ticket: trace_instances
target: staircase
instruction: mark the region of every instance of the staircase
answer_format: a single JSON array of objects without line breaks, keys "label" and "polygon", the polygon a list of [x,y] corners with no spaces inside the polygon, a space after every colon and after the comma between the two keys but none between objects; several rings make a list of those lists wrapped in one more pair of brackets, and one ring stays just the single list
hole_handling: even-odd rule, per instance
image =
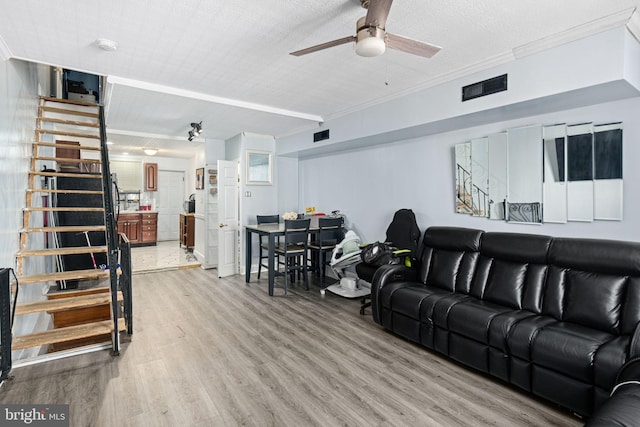
[{"label": "staircase", "polygon": [[[30,286],[39,283],[53,283],[45,301],[23,302],[15,306],[15,323],[19,322],[18,316],[44,312],[51,315],[50,330],[13,337],[11,349],[16,350],[32,347],[46,346],[48,352],[63,350],[111,341],[112,353],[119,354],[119,332],[125,331],[132,332],[130,326],[130,278],[123,289],[117,274],[118,246],[116,238],[106,140],[102,107],[92,103],[44,97],[40,99],[36,131],[23,216],[23,228],[20,232],[20,251],[15,255],[19,287]],[[63,213],[74,213],[78,215],[98,214],[104,221],[97,225],[58,225],[56,218]],[[58,206],[57,200],[64,195],[76,195],[72,200],[80,200],[98,196],[103,200],[100,207],[72,206]],[[95,186],[102,190],[87,190],[80,188],[58,188],[56,181],[62,178],[71,178],[75,180],[95,180]],[[81,256],[83,260],[93,260],[89,268],[76,269],[66,268],[65,257]],[[89,242],[76,246],[60,245],[65,233],[83,235]],[[108,244],[90,245],[89,233]],[[102,268],[96,263],[96,259],[104,260],[109,269]],[[43,266],[49,271],[34,271],[35,267]]]}]

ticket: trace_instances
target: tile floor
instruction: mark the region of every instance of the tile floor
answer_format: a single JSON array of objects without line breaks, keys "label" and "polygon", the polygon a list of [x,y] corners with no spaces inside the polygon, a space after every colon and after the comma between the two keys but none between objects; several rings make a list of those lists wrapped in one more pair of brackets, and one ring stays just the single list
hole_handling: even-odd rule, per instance
[{"label": "tile floor", "polygon": [[132,248],[132,267],[133,273],[138,273],[162,270],[167,270],[198,267],[201,265],[193,254],[180,246],[179,241],[166,241],[162,242],[158,242],[156,246],[150,246],[136,247]]}]

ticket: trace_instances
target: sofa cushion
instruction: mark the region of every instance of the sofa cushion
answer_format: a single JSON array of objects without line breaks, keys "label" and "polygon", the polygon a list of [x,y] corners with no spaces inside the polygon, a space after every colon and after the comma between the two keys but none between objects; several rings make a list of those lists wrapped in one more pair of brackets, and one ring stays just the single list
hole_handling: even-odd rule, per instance
[{"label": "sofa cushion", "polygon": [[470,298],[462,302],[453,306],[449,312],[448,321],[448,326],[450,331],[488,345],[490,324],[495,317],[501,314],[512,311],[510,308],[485,301]]},{"label": "sofa cushion", "polygon": [[522,309],[522,300],[523,292],[527,270],[527,264],[511,262],[500,260],[494,260],[484,292],[483,299],[508,307],[515,309]]},{"label": "sofa cushion", "polygon": [[531,358],[534,363],[584,382],[593,383],[593,365],[596,354],[601,346],[615,338],[613,335],[575,324],[563,322],[557,322],[546,326],[537,333],[531,349]]},{"label": "sofa cushion", "polygon": [[391,296],[391,301],[389,307],[394,311],[416,320],[420,319],[420,313],[422,304],[425,299],[437,299],[441,296],[447,295],[451,293],[439,288],[429,287],[421,285],[414,285],[396,289]]},{"label": "sofa cushion", "polygon": [[451,292],[455,291],[465,293],[469,292],[478,256],[482,231],[478,230],[450,227],[430,227],[425,231],[422,246],[421,255],[419,260],[418,281],[431,286],[435,286]]},{"label": "sofa cushion", "polygon": [[611,390],[615,386],[616,375],[621,367],[627,360],[630,338],[626,336],[619,336],[604,344],[599,348],[595,356],[594,363],[594,384],[607,390]]},{"label": "sofa cushion", "polygon": [[526,361],[531,361],[531,347],[538,333],[545,327],[556,322],[554,318],[543,316],[532,316],[534,317],[527,318],[515,324],[511,330],[509,335],[507,338],[508,348],[511,355]]},{"label": "sofa cushion", "polygon": [[551,241],[551,237],[526,234],[502,233],[484,233],[481,244],[481,253],[470,293],[474,297],[509,307],[515,310],[524,309],[538,313],[542,310],[542,291],[546,273],[546,255]]}]

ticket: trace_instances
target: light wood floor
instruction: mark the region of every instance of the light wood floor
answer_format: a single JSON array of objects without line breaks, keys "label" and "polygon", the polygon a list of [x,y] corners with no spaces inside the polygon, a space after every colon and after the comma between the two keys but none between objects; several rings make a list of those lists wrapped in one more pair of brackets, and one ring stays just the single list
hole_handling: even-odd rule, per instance
[{"label": "light wood floor", "polygon": [[13,370],[14,378],[0,389],[0,403],[70,403],[72,426],[224,426],[247,425],[284,426],[433,426],[466,425],[531,426],[580,425],[580,421],[517,390],[451,362],[438,355],[386,332],[373,322],[370,315],[358,315],[359,302],[330,295],[320,296],[316,285],[310,291],[294,290],[285,298],[282,289],[276,289],[276,297],[268,297],[265,278],[247,286],[241,276],[218,280],[215,270],[205,271],[200,268],[134,275],[135,333],[118,357],[111,357],[108,350]]}]

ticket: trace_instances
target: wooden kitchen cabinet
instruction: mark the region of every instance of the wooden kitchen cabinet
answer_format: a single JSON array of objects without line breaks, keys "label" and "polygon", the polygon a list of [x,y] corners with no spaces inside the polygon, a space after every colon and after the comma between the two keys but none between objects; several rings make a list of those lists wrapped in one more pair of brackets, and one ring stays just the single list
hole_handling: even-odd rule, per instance
[{"label": "wooden kitchen cabinet", "polygon": [[145,188],[145,191],[158,191],[158,167],[157,163],[144,163]]},{"label": "wooden kitchen cabinet", "polygon": [[185,247],[189,249],[194,247],[195,227],[195,218],[194,214],[180,214],[180,245]]},{"label": "wooden kitchen cabinet", "polygon": [[157,213],[141,213],[141,226],[142,228],[141,243],[155,245],[157,240]]},{"label": "wooden kitchen cabinet", "polygon": [[137,213],[132,213],[122,214],[122,213],[118,215],[117,228],[117,232],[125,234],[132,245],[141,243],[141,215]]},{"label": "wooden kitchen cabinet", "polygon": [[155,245],[157,241],[157,212],[147,213],[122,213],[118,216],[117,227],[117,232],[125,234],[132,245]]}]

